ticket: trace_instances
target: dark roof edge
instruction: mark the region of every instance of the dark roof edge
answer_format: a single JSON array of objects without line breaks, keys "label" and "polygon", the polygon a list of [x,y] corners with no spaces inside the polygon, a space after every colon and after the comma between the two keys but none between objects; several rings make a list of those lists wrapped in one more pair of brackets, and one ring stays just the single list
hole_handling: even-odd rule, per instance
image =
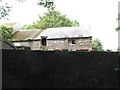
[{"label": "dark roof edge", "polygon": [[[71,37],[59,38],[50,38],[46,40],[54,40],[67,39],[74,39],[87,38],[92,38],[92,36],[88,36],[90,37]],[[22,40],[9,40],[12,42],[23,42],[32,41],[30,42],[35,41],[40,41],[42,39],[24,39]]]},{"label": "dark roof edge", "polygon": [[66,39],[74,39],[87,38],[92,38],[92,36],[87,36],[89,37],[71,37],[59,38],[50,38],[46,40],[53,40]]},{"label": "dark roof edge", "polygon": [[42,39],[24,39],[22,40],[9,40],[12,42],[23,42],[32,41],[30,42],[34,41],[38,41]]}]

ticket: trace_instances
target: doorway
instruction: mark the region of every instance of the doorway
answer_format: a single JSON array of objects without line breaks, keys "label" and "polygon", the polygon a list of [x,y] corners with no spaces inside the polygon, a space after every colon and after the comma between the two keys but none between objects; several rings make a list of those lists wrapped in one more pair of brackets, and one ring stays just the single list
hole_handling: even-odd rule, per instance
[{"label": "doorway", "polygon": [[45,36],[41,36],[41,44],[44,46],[48,45],[47,44],[47,37]]}]

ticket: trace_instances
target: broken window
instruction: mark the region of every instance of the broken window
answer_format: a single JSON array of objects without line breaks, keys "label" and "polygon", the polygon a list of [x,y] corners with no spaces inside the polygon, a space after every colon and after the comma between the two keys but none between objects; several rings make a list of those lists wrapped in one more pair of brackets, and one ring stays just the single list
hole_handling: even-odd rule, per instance
[{"label": "broken window", "polygon": [[69,40],[69,44],[72,45],[76,44],[75,43],[75,40]]}]

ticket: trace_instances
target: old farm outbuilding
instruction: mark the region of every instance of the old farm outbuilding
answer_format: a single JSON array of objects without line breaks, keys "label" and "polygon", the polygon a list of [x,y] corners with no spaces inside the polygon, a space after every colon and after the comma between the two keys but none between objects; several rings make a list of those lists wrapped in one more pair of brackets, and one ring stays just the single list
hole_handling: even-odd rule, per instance
[{"label": "old farm outbuilding", "polygon": [[16,32],[13,36],[14,41],[13,39],[12,41],[15,46],[27,46],[31,48],[33,50],[40,50],[41,47],[44,46],[49,50],[84,50],[91,51],[92,49],[92,37],[89,32],[89,30],[79,27],[62,27],[60,28],[50,28],[43,30],[20,30]]}]

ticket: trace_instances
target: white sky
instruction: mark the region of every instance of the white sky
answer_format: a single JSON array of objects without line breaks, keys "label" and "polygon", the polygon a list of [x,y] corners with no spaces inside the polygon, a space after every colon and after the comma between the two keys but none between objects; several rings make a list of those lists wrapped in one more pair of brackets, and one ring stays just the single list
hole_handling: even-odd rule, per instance
[{"label": "white sky", "polygon": [[[102,43],[104,49],[112,49],[113,51],[117,50],[118,46],[118,32],[115,31],[115,29],[118,25],[117,19],[118,11],[118,1],[120,1],[120,0],[53,0],[55,1],[56,9],[57,10],[61,12],[62,14],[66,14],[68,18],[73,19],[71,20],[76,20],[79,22],[80,26],[88,27],[91,31],[93,38],[93,39],[98,38]],[[13,10],[10,14],[10,19],[9,21],[3,20],[0,21],[0,23],[7,22],[18,22],[23,25],[26,24],[32,24],[32,22],[34,22],[39,19],[38,16],[38,14],[42,15],[47,10],[43,7],[38,6],[36,3],[39,0],[27,0],[23,3],[20,3],[15,0],[3,0],[3,1],[8,3],[8,4],[13,6]]]}]

